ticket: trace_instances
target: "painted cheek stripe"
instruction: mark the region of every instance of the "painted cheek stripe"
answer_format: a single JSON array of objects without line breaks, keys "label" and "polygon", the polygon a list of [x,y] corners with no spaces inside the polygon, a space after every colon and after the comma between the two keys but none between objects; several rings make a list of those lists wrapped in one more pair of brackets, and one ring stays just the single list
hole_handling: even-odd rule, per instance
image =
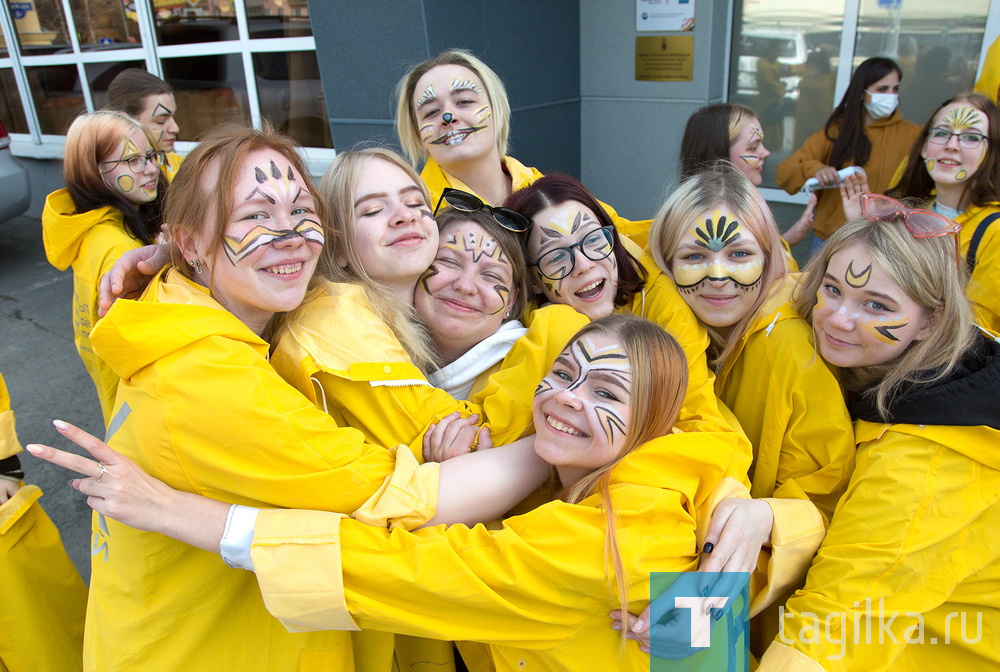
[{"label": "painted cheek stripe", "polygon": [[758,260],[744,264],[730,264],[718,260],[711,262],[705,262],[694,264],[681,264],[674,272],[675,284],[682,289],[693,288],[705,280],[718,281],[732,280],[735,284],[745,287],[751,287],[759,281],[763,272],[762,262]]},{"label": "painted cheek stripe", "polygon": [[262,226],[256,226],[241,239],[227,235],[222,242],[228,257],[234,265],[243,260],[262,246],[298,237],[303,238],[307,243],[324,244],[325,238],[322,228],[317,222],[305,218],[291,230],[275,231]]}]

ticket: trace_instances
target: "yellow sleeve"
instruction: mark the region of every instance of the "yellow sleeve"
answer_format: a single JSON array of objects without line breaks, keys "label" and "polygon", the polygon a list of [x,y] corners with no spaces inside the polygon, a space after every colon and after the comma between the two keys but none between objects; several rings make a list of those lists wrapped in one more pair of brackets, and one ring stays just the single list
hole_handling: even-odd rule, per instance
[{"label": "yellow sleeve", "polygon": [[967,293],[979,324],[995,332],[1000,331],[1000,220],[993,222],[984,234],[977,251],[977,263],[969,283]]},{"label": "yellow sleeve", "polygon": [[807,179],[815,176],[816,172],[828,164],[830,153],[833,143],[825,137],[825,129],[821,129],[806,139],[802,147],[798,149],[777,166],[776,183],[789,194],[793,194],[801,189]]},{"label": "yellow sleeve", "polygon": [[531,315],[527,333],[517,340],[502,362],[500,370],[490,376],[484,387],[473,395],[472,402],[482,408],[495,444],[504,445],[533,432],[532,409],[535,389],[550,369],[558,356],[572,337],[589,322],[588,318],[567,305],[551,304],[534,310]]},{"label": "yellow sleeve", "polygon": [[[993,536],[1000,517],[997,495],[1000,490],[1000,472],[988,469],[938,443],[919,436],[889,430],[881,438],[860,447],[857,469],[801,590],[788,601],[776,642],[786,645],[765,656],[760,670],[814,669],[803,663],[796,667],[781,667],[784,661],[811,659],[827,670],[886,670],[906,646],[904,631],[947,602],[959,583],[997,560],[996,544],[982,543]],[[873,638],[864,636],[870,626]],[[961,433],[967,428],[948,428]]]},{"label": "yellow sleeve", "polygon": [[5,383],[2,376],[0,376],[0,459],[8,458],[20,452],[22,448],[17,438],[15,427],[15,418],[14,413],[11,407],[10,397]]}]

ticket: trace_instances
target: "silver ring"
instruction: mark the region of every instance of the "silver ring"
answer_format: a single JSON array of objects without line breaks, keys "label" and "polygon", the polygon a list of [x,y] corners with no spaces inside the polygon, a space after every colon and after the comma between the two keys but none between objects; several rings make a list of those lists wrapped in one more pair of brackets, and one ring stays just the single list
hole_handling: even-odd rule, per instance
[{"label": "silver ring", "polygon": [[101,471],[101,473],[96,477],[95,482],[100,482],[102,477],[106,474],[110,473],[109,471],[103,463],[98,463]]}]

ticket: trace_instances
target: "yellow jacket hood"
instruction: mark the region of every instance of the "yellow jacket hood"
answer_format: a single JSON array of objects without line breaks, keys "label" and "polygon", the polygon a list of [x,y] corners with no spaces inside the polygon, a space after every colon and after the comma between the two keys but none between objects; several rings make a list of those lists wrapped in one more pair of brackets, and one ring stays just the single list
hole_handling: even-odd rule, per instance
[{"label": "yellow jacket hood", "polygon": [[97,353],[115,372],[120,378],[128,378],[142,368],[170,354],[205,338],[220,337],[247,343],[266,356],[268,344],[213,299],[208,290],[185,277],[175,269],[169,267],[151,282],[140,300],[117,300],[104,318],[94,327],[91,338]]},{"label": "yellow jacket hood", "polygon": [[66,270],[76,259],[84,237],[90,229],[100,224],[109,224],[120,228],[124,227],[122,213],[111,205],[80,213],[67,189],[60,189],[50,194],[46,199],[43,215],[43,241],[47,259],[54,266],[60,270]]}]

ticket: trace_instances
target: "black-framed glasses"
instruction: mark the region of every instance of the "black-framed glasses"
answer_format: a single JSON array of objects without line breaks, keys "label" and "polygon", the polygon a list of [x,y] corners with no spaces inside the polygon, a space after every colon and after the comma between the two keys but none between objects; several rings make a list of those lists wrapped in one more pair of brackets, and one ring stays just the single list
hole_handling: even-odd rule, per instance
[{"label": "black-framed glasses", "polygon": [[543,276],[551,280],[560,280],[570,275],[575,267],[576,257],[574,251],[578,248],[583,256],[593,261],[600,261],[610,256],[614,249],[614,226],[603,226],[586,234],[582,240],[569,246],[554,248],[543,254],[528,266],[536,267]]},{"label": "black-framed glasses", "polygon": [[932,127],[928,132],[927,137],[928,141],[935,144],[945,145],[949,143],[952,137],[958,137],[958,142],[961,147],[967,149],[976,149],[983,141],[987,141],[987,136],[976,132],[966,131],[956,133],[941,127]]},{"label": "black-framed glasses", "polygon": [[494,207],[485,203],[478,197],[473,194],[455,188],[445,188],[435,208],[434,215],[436,216],[441,207],[442,202],[455,209],[464,212],[475,212],[481,210],[488,212],[497,223],[503,228],[516,233],[521,233],[531,229],[531,222],[526,216],[513,210],[501,207]]},{"label": "black-framed glasses", "polygon": [[148,162],[153,162],[158,168],[164,165],[166,158],[165,152],[161,150],[153,150],[145,155],[136,155],[123,159],[107,161],[102,161],[101,166],[111,164],[112,167],[104,168],[102,172],[108,172],[113,169],[113,166],[119,163],[126,163],[131,172],[136,173],[140,173],[145,170]]},{"label": "black-framed glasses", "polygon": [[168,154],[161,149],[155,149],[146,154],[139,154],[135,156],[131,156],[126,159],[117,159],[113,161],[101,161],[102,167],[110,163],[112,168],[105,168],[103,172],[114,170],[113,166],[122,163],[128,164],[128,169],[135,173],[140,173],[146,169],[146,164],[151,161],[158,168],[166,162]]}]

